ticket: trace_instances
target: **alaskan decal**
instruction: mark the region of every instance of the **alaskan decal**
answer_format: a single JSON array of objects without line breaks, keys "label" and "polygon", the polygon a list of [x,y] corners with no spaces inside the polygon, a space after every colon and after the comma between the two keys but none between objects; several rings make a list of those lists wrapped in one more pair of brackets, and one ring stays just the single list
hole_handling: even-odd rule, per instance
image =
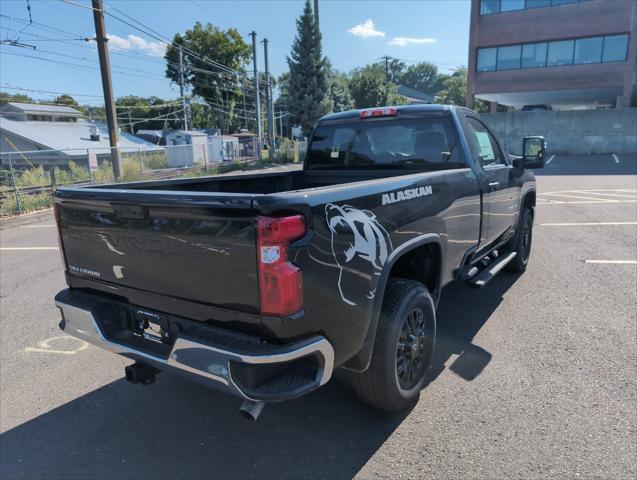
[{"label": "alaskan decal", "polygon": [[354,306],[374,298],[375,290],[369,290],[361,287],[360,278],[356,272],[367,272],[371,269],[374,275],[380,275],[381,269],[393,247],[388,233],[378,221],[375,215],[367,210],[360,210],[348,205],[327,204],[325,208],[326,219],[331,235],[331,247],[334,258],[339,268],[338,287],[342,300],[349,305]]},{"label": "alaskan decal", "polygon": [[430,195],[433,193],[431,184],[426,186],[418,187],[402,190],[396,192],[392,192],[382,195],[382,205],[390,204],[394,203],[413,199]]}]

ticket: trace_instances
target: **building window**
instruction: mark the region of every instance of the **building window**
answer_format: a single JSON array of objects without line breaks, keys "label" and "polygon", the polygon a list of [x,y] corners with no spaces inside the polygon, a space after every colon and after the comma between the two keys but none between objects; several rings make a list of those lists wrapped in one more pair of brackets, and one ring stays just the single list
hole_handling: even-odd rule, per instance
[{"label": "building window", "polygon": [[478,49],[477,68],[478,72],[492,71],[496,71],[496,64],[497,48],[482,48]]},{"label": "building window", "polygon": [[568,65],[573,63],[573,58],[574,40],[566,40],[562,41],[548,42],[547,66],[553,66]]},{"label": "building window", "polygon": [[526,44],[522,46],[522,53],[521,68],[537,68],[546,66],[547,43],[543,42],[542,43]]},{"label": "building window", "polygon": [[597,38],[577,39],[575,44],[574,64],[580,64],[601,63],[603,37],[595,37]]},{"label": "building window", "polygon": [[628,37],[628,34],[607,36],[604,39],[602,62],[626,61],[628,45]]},{"label": "building window", "polygon": [[544,7],[587,2],[591,0],[480,0],[480,15],[486,15],[514,11]]},{"label": "building window", "polygon": [[503,12],[521,10],[525,8],[525,0],[501,0],[501,4],[500,11]]},{"label": "building window", "polygon": [[497,47],[481,48],[477,49],[477,72],[557,66],[577,64],[589,64],[622,61],[626,61],[629,39],[629,34],[618,34],[605,36],[523,44],[519,45],[509,45]]},{"label": "building window", "polygon": [[497,70],[516,69],[520,69],[520,65],[521,45],[515,45],[513,46],[499,47],[497,54]]},{"label": "building window", "polygon": [[499,13],[500,9],[500,0],[481,0],[480,7],[480,14],[483,15]]}]

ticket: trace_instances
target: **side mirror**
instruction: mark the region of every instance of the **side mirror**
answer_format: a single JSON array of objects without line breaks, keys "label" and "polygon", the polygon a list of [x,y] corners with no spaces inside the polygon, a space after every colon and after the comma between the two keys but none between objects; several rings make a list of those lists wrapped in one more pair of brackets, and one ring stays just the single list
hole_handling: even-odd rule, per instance
[{"label": "side mirror", "polygon": [[545,154],[546,144],[544,138],[540,136],[535,136],[531,137],[524,137],[523,142],[523,148],[522,167],[532,169],[543,168],[545,163]]}]

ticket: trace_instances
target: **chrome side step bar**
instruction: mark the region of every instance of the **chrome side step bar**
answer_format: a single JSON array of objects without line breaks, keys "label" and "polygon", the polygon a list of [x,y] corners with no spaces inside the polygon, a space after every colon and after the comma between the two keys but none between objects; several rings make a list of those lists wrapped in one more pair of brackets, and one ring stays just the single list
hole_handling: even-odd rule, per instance
[{"label": "chrome side step bar", "polygon": [[467,281],[472,287],[480,288],[486,285],[490,281],[511,261],[517,256],[517,252],[512,252],[505,256],[499,256],[483,270],[476,274]]}]

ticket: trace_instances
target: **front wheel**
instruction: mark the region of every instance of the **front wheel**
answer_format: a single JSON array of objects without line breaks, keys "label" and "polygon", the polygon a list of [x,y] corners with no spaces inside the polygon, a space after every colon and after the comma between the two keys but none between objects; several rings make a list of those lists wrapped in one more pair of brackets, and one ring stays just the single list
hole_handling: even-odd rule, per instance
[{"label": "front wheel", "polygon": [[391,279],[387,287],[374,345],[370,366],[365,372],[354,375],[352,382],[358,396],[367,403],[382,410],[397,412],[408,408],[417,402],[433,355],[436,332],[436,322],[434,302],[427,288],[419,282],[405,279]]},{"label": "front wheel", "polygon": [[517,252],[516,257],[505,266],[506,270],[513,272],[524,272],[528,264],[531,250],[533,222],[533,212],[531,207],[525,207],[520,218],[519,228],[520,230],[517,236],[516,244],[512,246],[512,250]]}]

